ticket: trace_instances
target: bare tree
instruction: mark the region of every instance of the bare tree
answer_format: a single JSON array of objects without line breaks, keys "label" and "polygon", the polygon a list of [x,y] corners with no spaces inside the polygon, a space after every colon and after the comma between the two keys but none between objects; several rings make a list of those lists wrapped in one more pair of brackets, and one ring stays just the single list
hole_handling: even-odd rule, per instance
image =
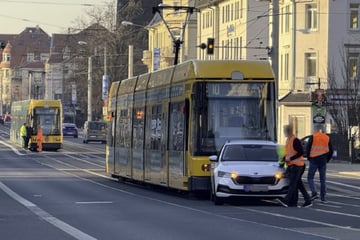
[{"label": "bare tree", "polygon": [[[354,48],[358,50],[360,46],[349,45],[345,44],[345,48],[340,51],[341,60],[341,64],[338,68],[334,63],[329,66],[328,74],[329,78],[329,87],[328,94],[331,103],[328,107],[328,111],[332,118],[332,119],[336,126],[336,131],[339,137],[348,140],[345,142],[350,142],[353,150],[354,145],[354,142],[359,140],[360,114],[360,83],[359,85],[360,77],[360,57],[358,53],[354,52]],[[336,79],[336,72],[339,72],[340,79]],[[353,151],[349,154],[354,157]]]},{"label": "bare tree", "polygon": [[[117,8],[113,3],[106,3],[100,7],[95,7],[86,11],[85,17],[78,18],[74,24],[75,32],[68,33],[76,36],[77,40],[84,39],[86,42],[87,56],[93,56],[92,75],[93,80],[92,107],[94,116],[101,116],[103,103],[101,98],[102,92],[102,76],[105,70],[104,63],[106,58],[106,71],[110,81],[118,81],[127,78],[128,70],[128,45],[134,45],[134,74],[137,75],[146,72],[147,68],[142,62],[142,51],[147,48],[148,43],[147,39],[148,33],[145,29],[128,27],[118,24],[122,21],[131,21],[145,26],[151,20],[152,16],[151,9],[143,9],[143,3],[146,2],[146,6],[151,1],[140,1],[128,0],[121,8]],[[79,86],[83,86],[83,90],[79,94],[79,107],[84,110],[87,109],[87,80],[87,74],[82,74],[73,79]],[[79,62],[79,72],[87,73],[87,62],[85,57],[80,65]],[[104,48],[106,48],[106,56],[104,54]]]}]

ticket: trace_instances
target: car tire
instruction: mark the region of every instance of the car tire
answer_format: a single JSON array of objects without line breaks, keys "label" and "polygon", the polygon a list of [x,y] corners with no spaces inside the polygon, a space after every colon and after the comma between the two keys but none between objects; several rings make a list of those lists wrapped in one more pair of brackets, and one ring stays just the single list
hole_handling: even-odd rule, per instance
[{"label": "car tire", "polygon": [[212,195],[212,199],[215,205],[223,205],[224,203],[224,202],[223,198],[219,197],[218,198],[214,192]]},{"label": "car tire", "polygon": [[210,197],[212,201],[213,201],[215,205],[223,205],[224,203],[224,202],[223,198],[219,197],[216,196],[214,181],[214,180],[212,177],[211,180],[212,178],[211,191],[210,190],[211,194]]}]

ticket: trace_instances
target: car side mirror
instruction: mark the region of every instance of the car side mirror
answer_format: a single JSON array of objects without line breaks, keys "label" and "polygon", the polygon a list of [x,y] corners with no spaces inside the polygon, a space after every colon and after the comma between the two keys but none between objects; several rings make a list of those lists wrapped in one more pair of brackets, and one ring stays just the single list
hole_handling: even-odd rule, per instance
[{"label": "car side mirror", "polygon": [[210,157],[209,155],[209,160],[212,162],[217,162],[218,160],[217,155],[211,155]]}]

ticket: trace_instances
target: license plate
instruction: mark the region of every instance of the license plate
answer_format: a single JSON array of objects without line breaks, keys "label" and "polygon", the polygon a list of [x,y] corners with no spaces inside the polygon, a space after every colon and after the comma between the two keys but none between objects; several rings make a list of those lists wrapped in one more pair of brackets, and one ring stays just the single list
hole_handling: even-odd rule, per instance
[{"label": "license plate", "polygon": [[244,185],[244,190],[250,192],[257,192],[268,191],[268,186],[266,185],[256,184],[252,184],[254,185]]}]

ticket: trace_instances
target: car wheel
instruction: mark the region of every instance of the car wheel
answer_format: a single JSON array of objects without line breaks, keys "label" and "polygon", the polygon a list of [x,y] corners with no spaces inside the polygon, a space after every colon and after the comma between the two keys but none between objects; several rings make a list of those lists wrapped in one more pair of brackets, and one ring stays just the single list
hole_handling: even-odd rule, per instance
[{"label": "car wheel", "polygon": [[214,181],[212,178],[213,182],[212,180],[211,196],[210,197],[212,201],[213,201],[215,205],[223,205],[224,203],[224,201],[222,197],[217,197],[216,195]]}]

